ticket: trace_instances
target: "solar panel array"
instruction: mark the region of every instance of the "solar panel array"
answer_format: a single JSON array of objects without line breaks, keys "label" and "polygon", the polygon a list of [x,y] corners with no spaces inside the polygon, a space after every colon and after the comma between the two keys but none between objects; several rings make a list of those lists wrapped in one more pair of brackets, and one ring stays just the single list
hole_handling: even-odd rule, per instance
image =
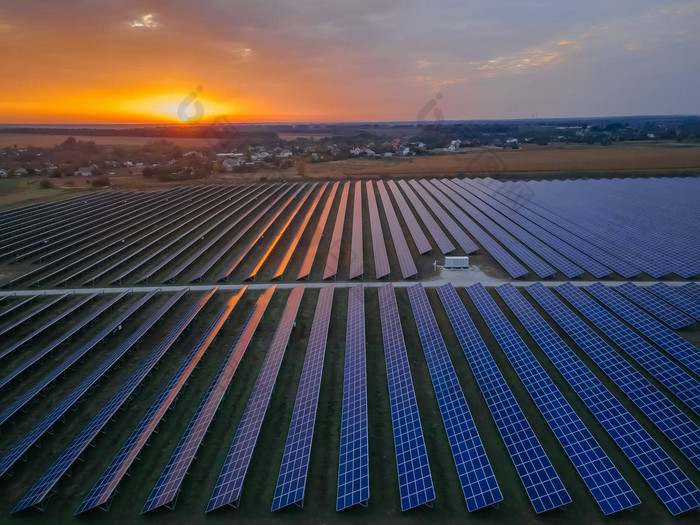
[{"label": "solar panel array", "polygon": [[467,287],[467,290],[476,307],[521,380],[546,421],[604,514],[609,515],[639,504],[640,500],[562,394],[481,283]]},{"label": "solar panel array", "polygon": [[[418,251],[418,253],[423,254],[431,251],[432,247],[420,226],[415,216],[396,184],[394,180],[388,180],[387,185],[395,200],[409,232]],[[377,181],[378,187],[383,187],[383,181]]]},{"label": "solar panel array", "polygon": [[351,250],[349,279],[353,279],[362,276],[363,272],[363,252],[362,211],[362,185],[360,181],[354,183],[354,200],[353,209]]},{"label": "solar panel array", "polygon": [[336,275],[339,261],[341,244],[346,213],[350,182],[344,182],[338,209],[331,239],[325,268],[324,270],[323,279],[327,279]]},{"label": "solar panel array", "polygon": [[403,277],[404,279],[416,276],[418,271],[403,233],[402,229],[395,212],[388,193],[382,182],[378,180],[377,185],[386,218],[389,225],[390,232]]},{"label": "solar panel array", "polygon": [[334,290],[334,286],[330,285],[321,289],[312,326],[294,408],[278,477],[271,509],[274,511],[289,505],[303,503],[306,484],[319,397]]},{"label": "solar panel array", "polygon": [[14,513],[32,507],[41,507],[43,503],[53,492],[53,488],[67,472],[73,464],[120,408],[130,397],[150,372],[174,343],[194,317],[214,294],[216,289],[204,294],[185,317],[181,318],[164,339],[155,347],[142,364],[124,383],[119,390],[102,408],[24,496],[12,511]]},{"label": "solar panel array", "polygon": [[[403,180],[399,180],[398,185],[404,192],[416,211],[423,223],[443,254],[446,254],[454,251],[455,247],[442,229],[410,186]],[[389,186],[394,194],[398,203],[401,194],[393,181],[389,181]],[[445,215],[446,218],[450,218]]]},{"label": "solar panel array", "polygon": [[695,282],[690,282],[679,287],[678,290],[686,295],[696,302],[700,302],[700,285]]},{"label": "solar panel array", "polygon": [[497,505],[503,498],[496,479],[448,352],[422,285],[418,284],[407,289],[416,324],[444,425],[467,507],[470,512],[489,506]]},{"label": "solar panel array", "polygon": [[566,283],[557,287],[556,290],[585,317],[593,323],[620,348],[641,365],[662,384],[672,392],[692,410],[700,416],[700,383],[623,323],[611,314],[580,290],[570,283]]},{"label": "solar panel array", "polygon": [[230,297],[219,311],[213,317],[210,323],[142,418],[98,480],[88,496],[84,509],[78,512],[97,506],[102,505],[109,499],[161,421],[175,400],[199,362],[239,301],[245,289],[241,289]]},{"label": "solar panel array", "polygon": [[[276,287],[271,286],[260,295],[253,309],[249,312],[221,366],[170,458],[147,500],[141,513],[146,512],[161,506],[173,508],[185,477],[189,469],[235,373],[243,357],[274,292]],[[106,501],[103,495],[102,501]]]},{"label": "solar panel array", "polygon": [[379,213],[372,183],[371,181],[366,181],[366,187],[372,244],[374,257],[375,275],[377,279],[385,277],[390,274],[390,269]]},{"label": "solar panel array", "polygon": [[363,285],[348,289],[348,306],[341,425],[337,499],[336,510],[341,510],[359,504],[366,505],[369,498],[369,469],[366,356],[364,297]]},{"label": "solar panel array", "polygon": [[630,282],[626,282],[616,288],[616,290],[635,303],[674,329],[678,329],[692,324],[694,321],[689,317],[646,290]]},{"label": "solar panel array", "polygon": [[571,502],[571,498],[520,407],[456,292],[450,283],[438,288],[438,293],[459,341],[513,463],[536,513],[540,513],[564,506]]},{"label": "solar panel array", "polygon": [[[499,294],[536,342],[626,456],[674,516],[700,505],[700,493],[690,480],[661,447],[566,344],[549,325],[510,283],[497,287]],[[634,494],[629,494],[630,504],[634,502]]]},{"label": "solar panel array", "polygon": [[569,335],[576,343],[597,365],[697,468],[700,468],[700,428],[642,375],[628,363],[573,312],[554,296],[552,292],[538,282],[525,288],[528,292]]},{"label": "solar panel array", "polygon": [[379,289],[379,305],[390,403],[401,507],[402,512],[428,503],[435,499],[435,492],[416,398],[393,285],[389,284]]},{"label": "solar panel array", "polygon": [[306,248],[306,252],[299,271],[297,275],[296,279],[308,278],[311,271],[312,265],[320,244],[324,229],[340,183],[336,181],[332,186],[323,209],[310,243]]},{"label": "solar panel array", "polygon": [[648,287],[648,290],[653,293],[658,297],[662,299],[696,320],[700,320],[700,302],[695,301],[679,291],[662,282],[658,282]]},{"label": "solar panel array", "polygon": [[304,286],[297,286],[291,292],[276,329],[242,417],[230,447],[207,507],[207,512],[226,505],[237,507],[241,494],[243,485],[262,424],[293,327],[298,310],[304,291]]},{"label": "solar panel array", "polygon": [[700,376],[700,355],[697,348],[660,322],[655,319],[611,289],[601,283],[595,283],[585,288],[590,294],[653,342],[680,362],[697,375]]}]

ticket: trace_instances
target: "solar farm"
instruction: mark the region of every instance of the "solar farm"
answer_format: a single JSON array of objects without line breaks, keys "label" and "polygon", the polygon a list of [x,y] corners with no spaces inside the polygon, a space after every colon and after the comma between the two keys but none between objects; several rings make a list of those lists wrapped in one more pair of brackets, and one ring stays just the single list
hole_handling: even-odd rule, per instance
[{"label": "solar farm", "polygon": [[[700,178],[666,177],[506,181],[486,177],[284,182],[176,187],[157,191],[104,191],[0,212],[0,523],[154,522],[303,521],[317,523],[455,521],[695,522],[700,518],[700,284]],[[447,255],[469,256],[471,269],[449,271],[439,268]]]}]

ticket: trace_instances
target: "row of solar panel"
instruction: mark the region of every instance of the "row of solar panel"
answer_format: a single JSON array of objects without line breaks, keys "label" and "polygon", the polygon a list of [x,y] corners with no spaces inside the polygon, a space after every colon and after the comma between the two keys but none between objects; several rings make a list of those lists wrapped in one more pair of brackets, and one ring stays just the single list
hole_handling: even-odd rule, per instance
[{"label": "row of solar panel", "polygon": [[[610,379],[694,466],[700,469],[700,427],[620,355],[620,351],[636,361],[697,415],[700,383],[664,353],[670,355],[693,372],[699,369],[697,349],[636,304],[646,290],[627,284],[614,290],[599,283],[588,286],[589,295],[569,283],[556,287],[557,293],[620,348],[619,353],[540,282],[526,288],[528,293]],[[700,494],[693,483],[516,289],[509,284],[496,288],[497,293],[674,516],[700,504]],[[641,502],[485,288],[478,283],[467,288],[469,297],[605,515],[635,506]],[[444,284],[437,292],[536,513],[567,505],[571,499],[453,286]],[[502,496],[423,286],[415,284],[407,292],[467,506],[470,511],[496,504]],[[379,289],[379,302],[395,444],[402,510],[431,502],[435,496],[398,310],[392,284]],[[362,285],[349,290],[337,510],[369,500],[369,469],[364,297]],[[326,286],[320,293],[272,509],[303,502],[334,288]],[[291,292],[229,451],[207,510],[237,504],[305,288],[301,285]],[[142,511],[174,505],[184,478],[275,289],[271,286],[257,301]],[[108,508],[118,486],[246,290],[240,289],[228,298],[77,511],[99,507]],[[196,302],[15,507],[14,511],[45,504],[58,483],[106,424],[125,403],[214,294],[214,288]],[[0,459],[0,475],[5,475],[50,428],[185,294],[184,290],[174,295],[142,324],[77,387]],[[146,294],[23,395],[1,416],[4,423],[76,361],[155,295]],[[686,309],[695,309],[696,284],[664,292]],[[93,312],[90,319],[100,316],[127,295],[122,292]],[[632,329],[636,329],[660,348],[653,347]],[[668,311],[656,309],[655,313],[664,318]],[[649,290],[667,290],[655,284]]]},{"label": "row of solar panel", "polygon": [[[332,278],[338,273],[345,217],[352,214],[349,268],[349,279],[365,276],[363,217],[366,204],[372,242],[374,279],[391,275],[382,215],[388,225],[392,249],[403,279],[418,275],[415,257],[437,246],[443,254],[458,249],[468,255],[482,248],[514,279],[532,273],[542,279],[560,273],[570,279],[587,273],[599,279],[615,273],[628,278],[644,272],[656,277],[675,273],[687,279],[700,272],[700,253],[693,230],[681,226],[699,219],[696,208],[686,204],[700,193],[698,182],[672,179],[649,179],[633,190],[624,180],[523,182],[507,184],[488,179],[434,179],[344,183],[257,184],[248,186],[180,188],[157,194],[125,194],[120,198],[101,195],[91,197],[83,206],[46,207],[47,219],[40,218],[40,207],[26,212],[34,229],[19,228],[17,232],[5,231],[0,259],[36,262],[32,269],[7,282],[6,286],[80,284],[213,279],[254,279],[274,256],[280,259],[271,269],[269,278],[278,279],[287,273],[294,256],[302,260],[295,278],[309,278],[325,231],[332,229],[322,278]],[[653,196],[660,193],[669,200],[676,199],[681,203],[670,210],[653,202]],[[677,232],[675,236],[661,235],[658,224]],[[351,213],[346,209],[350,191],[354,197]],[[327,224],[335,206],[335,220]],[[632,190],[635,199],[625,198]],[[662,258],[657,251],[668,249]],[[303,253],[299,247],[307,239]]]}]

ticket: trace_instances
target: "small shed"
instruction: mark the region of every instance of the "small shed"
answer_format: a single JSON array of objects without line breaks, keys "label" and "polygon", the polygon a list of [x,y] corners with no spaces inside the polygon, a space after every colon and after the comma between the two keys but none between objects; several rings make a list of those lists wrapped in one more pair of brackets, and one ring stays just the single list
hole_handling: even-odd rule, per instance
[{"label": "small shed", "polygon": [[444,269],[465,269],[469,268],[469,256],[446,256],[445,259]]}]

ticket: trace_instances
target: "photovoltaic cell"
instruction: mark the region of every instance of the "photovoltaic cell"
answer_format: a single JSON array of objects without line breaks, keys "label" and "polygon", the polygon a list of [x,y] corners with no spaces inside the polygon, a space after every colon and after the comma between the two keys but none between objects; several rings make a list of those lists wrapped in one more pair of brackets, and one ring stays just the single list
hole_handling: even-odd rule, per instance
[{"label": "photovoltaic cell", "polygon": [[53,463],[50,467],[12,510],[13,513],[35,506],[42,508],[46,500],[55,492],[53,488],[125,402],[129,399],[136,389],[165,354],[200,310],[218,289],[216,288],[203,295],[184,317],[180,319],[167,335],[151,352],[142,364],[126,381],[119,390],[103,407],[81,432]]},{"label": "photovoltaic cell", "polygon": [[[498,292],[525,328],[582,400],[665,505],[671,513],[675,515],[700,505],[700,492],[660,446],[567,345],[511,283],[497,287]],[[631,504],[635,495],[629,494]]]},{"label": "photovoltaic cell", "polygon": [[481,315],[543,416],[604,514],[609,515],[631,507],[641,502],[618,470],[540,364],[481,283],[466,288]]},{"label": "photovoltaic cell", "polygon": [[214,317],[209,325],[183,361],[134,430],[110,463],[86,498],[87,502],[77,511],[80,512],[104,504],[111,496],[124,476],[127,472],[168,410],[175,401],[179,393],[243,294],[245,288],[233,294]]},{"label": "photovoltaic cell", "polygon": [[320,244],[324,229],[340,183],[336,181],[331,188],[330,192],[327,198],[317,225],[309,245],[306,248],[306,252],[296,279],[308,278],[317,252]]},{"label": "photovoltaic cell", "polygon": [[618,346],[672,392],[692,410],[700,416],[700,383],[665,356],[583,292],[570,283],[566,283],[555,288],[563,297],[613,341]]},{"label": "photovoltaic cell", "polygon": [[700,302],[695,301],[676,289],[662,282],[658,282],[648,287],[649,292],[650,291],[660,298],[697,320],[700,320]]},{"label": "photovoltaic cell", "polygon": [[275,290],[273,285],[260,295],[253,309],[249,312],[220,369],[206,393],[153,489],[144,507],[144,512],[161,506],[173,508],[185,477],[199,447],[200,446],[251,340]]},{"label": "photovoltaic cell", "polygon": [[303,502],[311,452],[325,353],[334,290],[333,286],[329,285],[321,289],[311,330],[299,386],[275,491],[271,510],[274,511],[292,504]]},{"label": "photovoltaic cell", "polygon": [[503,498],[456,373],[423,287],[419,284],[409,288],[408,293],[419,334],[446,432],[467,507],[470,512],[497,504]]},{"label": "photovoltaic cell", "polygon": [[354,187],[354,202],[353,209],[352,230],[351,253],[349,279],[353,279],[363,275],[363,248],[362,219],[362,186],[361,181],[356,181]]},{"label": "photovoltaic cell", "polygon": [[525,288],[528,292],[545,310],[572,338],[576,343],[596,364],[674,444],[696,467],[700,469],[700,428],[642,375],[627,362],[573,312],[560,301],[553,293],[540,283],[536,283]]},{"label": "photovoltaic cell", "polygon": [[686,284],[679,287],[678,290],[685,294],[691,299],[695,301],[700,302],[700,285],[695,282],[691,282]]},{"label": "photovoltaic cell", "polygon": [[371,233],[376,279],[379,279],[390,274],[390,270],[383,233],[376,200],[372,183],[372,181],[366,181],[366,186]]},{"label": "photovoltaic cell", "polygon": [[323,279],[327,279],[336,275],[340,253],[340,250],[346,213],[350,182],[346,181],[343,185],[341,196],[330,244],[326,264],[324,271]]},{"label": "photovoltaic cell", "polygon": [[[455,250],[455,247],[427,209],[423,203],[410,186],[403,180],[399,180],[398,184],[404,192],[436,243],[443,254],[449,253]],[[401,195],[393,181],[389,181],[389,186],[394,194],[396,199]]]},{"label": "photovoltaic cell", "polygon": [[700,376],[700,354],[697,348],[651,316],[611,289],[601,283],[596,283],[587,287],[587,291],[607,307],[669,354],[686,366],[697,375]]},{"label": "photovoltaic cell", "polygon": [[693,319],[676,309],[645,289],[630,282],[627,282],[614,289],[674,329],[678,329],[689,325],[693,323]]},{"label": "photovoltaic cell", "polygon": [[401,506],[401,510],[405,511],[435,500],[435,492],[417,403],[396,300],[392,284],[379,288],[379,303],[392,421]]},{"label": "photovoltaic cell", "polygon": [[518,474],[537,514],[567,505],[572,500],[507,384],[452,284],[447,284],[438,288],[438,293],[463,350]]},{"label": "photovoltaic cell", "polygon": [[387,191],[382,181],[377,181],[377,186],[389,227],[395,250],[398,257],[403,279],[418,275],[418,272],[401,227]]},{"label": "photovoltaic cell", "polygon": [[290,294],[256,381],[212,494],[206,510],[208,512],[225,505],[238,506],[244,482],[257,441],[290,336],[304,291],[304,285],[294,287]]},{"label": "photovoltaic cell", "polygon": [[[389,180],[387,184],[396,201],[398,207],[405,222],[416,247],[419,253],[423,254],[431,251],[432,247],[420,226],[414,214],[393,180]],[[378,185],[383,183],[380,181]]]},{"label": "photovoltaic cell", "polygon": [[364,297],[363,285],[348,289],[348,305],[343,393],[337,499],[336,510],[339,511],[357,504],[366,505],[369,499],[369,472],[366,357]]}]

